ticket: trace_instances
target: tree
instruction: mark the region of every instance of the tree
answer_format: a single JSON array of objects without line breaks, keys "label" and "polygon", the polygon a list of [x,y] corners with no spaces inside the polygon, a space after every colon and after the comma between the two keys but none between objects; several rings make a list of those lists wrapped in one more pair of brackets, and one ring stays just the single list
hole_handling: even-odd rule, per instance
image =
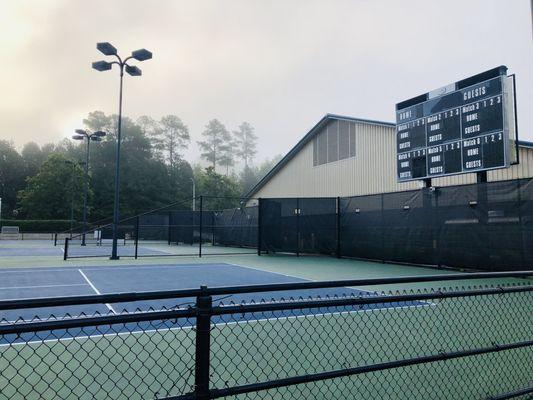
[{"label": "tree", "polygon": [[88,118],[83,120],[83,124],[88,128],[93,131],[103,130],[109,133],[116,133],[118,120],[118,116],[112,115],[107,116],[104,112],[100,111],[96,111],[89,113]]},{"label": "tree", "polygon": [[145,136],[149,137],[151,143],[155,158],[164,159],[164,146],[163,141],[161,137],[161,128],[158,121],[153,118],[149,116],[143,115],[138,118],[136,122]]},{"label": "tree", "polygon": [[25,165],[25,172],[26,176],[31,177],[37,174],[38,170],[45,161],[46,157],[45,156],[43,160],[43,154],[38,144],[34,142],[27,142],[23,147],[21,154],[23,161]]},{"label": "tree", "polygon": [[257,168],[252,168],[246,165],[241,172],[239,176],[239,184],[241,188],[242,193],[245,194],[249,192],[252,188],[258,181],[257,174]]},{"label": "tree", "polygon": [[[169,180],[167,168],[163,162],[155,157],[150,138],[145,135],[141,127],[128,118],[124,118],[122,129],[121,173],[120,196],[120,213],[122,217],[131,216],[173,202],[173,192]],[[111,217],[113,208],[114,174],[106,172],[115,170],[115,156],[116,132],[112,129],[102,142],[98,143],[91,151],[91,167],[92,175],[91,179],[94,192],[94,212],[90,218],[98,220]]]},{"label": "tree", "polygon": [[234,150],[235,142],[231,141],[231,137],[228,142],[222,147],[220,149],[219,165],[226,168],[225,176],[229,176],[229,168],[235,165]]},{"label": "tree", "polygon": [[6,218],[7,215],[11,215],[16,208],[17,200],[17,192],[24,188],[26,174],[24,160],[15,149],[12,143],[4,140],[0,140],[0,197],[2,200],[2,218]]},{"label": "tree", "polygon": [[165,157],[170,168],[173,169],[174,167],[181,158],[181,151],[187,148],[190,141],[190,137],[188,127],[182,122],[180,118],[175,115],[168,115],[161,118],[159,125],[159,129],[163,150],[165,153]]},{"label": "tree", "polygon": [[247,193],[282,159],[282,155],[277,155],[271,159],[267,159],[262,162],[259,166],[255,167],[245,167],[241,172],[239,179],[239,184],[241,188],[243,195]]},{"label": "tree", "polygon": [[21,207],[21,211],[26,218],[35,219],[69,219],[72,206],[76,215],[81,214],[82,204],[82,189],[84,174],[83,168],[78,164],[60,154],[51,154],[41,167],[37,175],[28,179],[27,187],[23,190],[19,192],[19,196]]},{"label": "tree", "polygon": [[256,147],[257,145],[257,137],[254,133],[254,129],[248,122],[244,122],[237,128],[239,129],[232,132],[235,138],[236,156],[241,157],[244,161],[244,165],[245,169],[248,167],[249,163],[257,153]]},{"label": "tree", "polygon": [[212,164],[213,170],[215,170],[218,162],[224,157],[224,153],[228,151],[227,148],[231,146],[231,137],[227,129],[221,122],[216,119],[212,119],[206,126],[206,128],[202,134],[205,139],[206,140],[197,142],[202,152],[201,157]]},{"label": "tree", "polygon": [[[190,164],[186,161],[180,158],[169,172],[169,186],[171,197],[171,202],[175,202],[181,200],[190,200],[192,197],[192,188],[193,170]],[[187,209],[191,202],[186,202]]]},{"label": "tree", "polygon": [[216,173],[213,167],[208,167],[204,170],[195,168],[195,177],[197,184],[197,196],[201,195],[205,197],[203,201],[203,210],[219,210],[227,208],[235,207],[239,205],[239,199],[240,189],[237,183],[234,179]]}]

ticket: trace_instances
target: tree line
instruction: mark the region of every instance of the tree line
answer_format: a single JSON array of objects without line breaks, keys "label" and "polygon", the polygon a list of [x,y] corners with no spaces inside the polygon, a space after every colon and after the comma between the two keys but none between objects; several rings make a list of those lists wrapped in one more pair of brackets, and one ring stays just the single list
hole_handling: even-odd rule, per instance
[{"label": "tree line", "polygon": [[[177,115],[167,115],[158,120],[148,116],[142,116],[135,121],[123,116],[122,127],[120,208],[122,216],[130,216],[173,203],[180,209],[191,209],[193,181],[196,186],[196,194],[209,197],[204,202],[206,209],[219,209],[239,205],[238,198],[242,196],[265,175],[279,159],[267,160],[256,166],[253,161],[257,153],[257,137],[251,124],[244,122],[231,132],[217,118],[208,122],[197,145],[201,151],[201,157],[209,166],[192,165],[184,159],[183,152],[192,144],[189,129]],[[2,200],[2,219],[70,219],[79,220],[82,212],[85,152],[86,143],[65,139],[60,142],[40,146],[33,142],[26,143],[19,153],[10,141],[0,140],[0,196]],[[94,222],[108,219],[112,216],[114,185],[115,149],[118,116],[97,111],[91,112],[83,122],[88,130],[104,130],[107,134],[101,142],[91,142],[91,150],[88,200],[90,221]],[[232,169],[238,160],[242,160],[243,167],[238,174]]]}]

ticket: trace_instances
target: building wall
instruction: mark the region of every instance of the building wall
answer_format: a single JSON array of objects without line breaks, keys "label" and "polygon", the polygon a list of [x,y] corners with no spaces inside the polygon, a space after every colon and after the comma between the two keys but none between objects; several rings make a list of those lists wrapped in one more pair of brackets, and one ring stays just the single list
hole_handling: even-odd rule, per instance
[{"label": "building wall", "polygon": [[[355,129],[355,157],[320,165],[313,166],[313,141],[308,142],[288,163],[259,190],[253,196],[254,198],[307,197],[324,197],[351,196],[418,189],[423,185],[420,181],[401,183],[396,182],[395,139],[395,128],[385,125],[362,123],[350,121],[350,129]],[[488,181],[533,177],[533,148],[522,148],[520,150],[520,164],[506,169],[488,171]],[[475,174],[462,174],[453,176],[433,179],[433,186],[444,186],[473,183],[477,180]],[[331,127],[331,123],[322,129]]]}]

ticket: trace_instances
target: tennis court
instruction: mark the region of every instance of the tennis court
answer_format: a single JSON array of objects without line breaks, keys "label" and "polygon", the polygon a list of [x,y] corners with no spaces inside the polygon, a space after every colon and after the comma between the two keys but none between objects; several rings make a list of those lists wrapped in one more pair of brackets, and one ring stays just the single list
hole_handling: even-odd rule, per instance
[{"label": "tennis court", "polygon": [[[360,368],[370,365],[460,350],[467,350],[528,340],[531,332],[531,292],[518,292],[454,298],[437,298],[443,293],[472,289],[509,288],[516,290],[532,281],[522,277],[498,277],[472,280],[466,275],[454,281],[408,282],[390,284],[340,285],[336,287],[213,295],[213,305],[220,313],[211,315],[211,388],[220,389],[341,369],[351,365]],[[194,390],[195,349],[197,342],[197,317],[193,316],[198,299],[193,296],[167,299],[30,308],[0,309],[0,329],[45,322],[81,321],[85,318],[114,318],[118,321],[66,327],[30,329],[18,334],[0,332],[0,363],[7,366],[0,374],[0,399],[73,399],[86,398],[145,399],[177,396]],[[101,258],[85,258],[62,261],[55,255],[34,256],[42,249],[53,249],[51,242],[4,242],[4,248],[19,249],[19,255],[3,257],[0,272],[0,301],[55,297],[194,289],[206,284],[209,288],[257,285],[313,283],[317,281],[434,275],[445,277],[453,271],[327,257],[279,255],[220,255],[207,258],[185,257],[170,261],[166,256],[134,260],[125,258],[114,262]],[[294,391],[302,398],[377,398],[412,399],[414,386],[420,398],[430,398],[437,387],[443,398],[483,398],[488,393],[497,394],[527,385],[531,346],[504,352],[408,367],[345,378],[263,392],[267,398],[283,399]],[[361,304],[307,306],[309,299],[368,299],[377,296],[380,301]],[[426,298],[388,302],[385,297],[396,295],[430,295]],[[154,320],[146,310],[168,310],[174,314]],[[274,308],[257,311],[244,311],[255,304]],[[282,303],[299,303],[290,309],[274,309]],[[138,321],[121,320],[124,315],[139,315]],[[393,392],[380,392],[389,386]],[[474,379],[480,386],[469,385]]]},{"label": "tennis court", "polygon": [[[163,291],[198,288],[202,286],[213,287],[305,282],[308,280],[246,267],[223,263],[208,263],[204,264],[164,264],[144,266],[133,265],[47,268],[7,269],[0,271],[0,300],[17,300],[30,298],[61,297],[123,293]],[[108,304],[76,305],[59,307],[7,310],[2,313],[2,321],[29,321],[38,319],[74,317],[81,315],[98,315],[128,313],[152,310],[164,310],[182,308],[194,304],[195,298],[172,299]],[[264,301],[286,301],[298,299],[309,299],[362,296],[373,294],[370,290],[351,288],[322,288],[296,291],[260,292],[222,296],[213,299],[215,303],[236,304],[258,303]],[[360,311],[383,308],[419,306],[428,304],[421,302],[405,302],[389,304],[374,304],[363,307]],[[85,328],[82,335],[100,334],[112,332],[117,334],[117,328],[113,327],[103,331],[94,329],[90,332]],[[271,318],[287,317],[287,312],[279,311],[272,313]],[[132,331],[132,326],[124,326],[118,331],[127,332]],[[313,311],[300,311],[297,315],[312,315]],[[251,314],[238,320],[249,320],[254,318]],[[16,338],[17,342],[24,342],[25,335]],[[70,330],[67,336],[76,336],[76,331]],[[137,330],[145,330],[147,326],[138,326]],[[335,311],[320,310],[321,314]],[[3,342],[8,343],[10,338],[4,337]],[[176,324],[183,326],[183,322],[177,321]]]}]

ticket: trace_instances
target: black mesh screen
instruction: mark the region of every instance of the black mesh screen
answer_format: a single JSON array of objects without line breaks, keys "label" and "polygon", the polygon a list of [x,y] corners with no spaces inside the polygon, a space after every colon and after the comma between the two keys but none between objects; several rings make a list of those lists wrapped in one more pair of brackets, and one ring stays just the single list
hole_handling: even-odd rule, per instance
[{"label": "black mesh screen", "polygon": [[261,229],[261,249],[266,251],[298,253],[297,238],[298,235],[297,206],[298,199],[261,199],[260,205],[261,209],[261,219],[260,223]]},{"label": "black mesh screen", "polygon": [[244,247],[256,247],[258,234],[258,206],[252,207],[241,207],[241,208],[218,211],[213,214],[214,222],[214,243],[221,245]]},{"label": "black mesh screen", "polygon": [[500,271],[507,270],[531,269],[533,264],[533,212],[533,179],[516,180],[424,189],[402,192],[344,198],[339,199],[340,225],[337,233],[336,198],[261,199],[261,216],[262,250],[297,253],[327,254],[387,261]]},{"label": "black mesh screen", "polygon": [[344,256],[353,257],[375,259],[383,259],[384,255],[382,252],[383,244],[383,224],[381,208],[382,208],[382,195],[373,195],[369,196],[365,196],[345,198],[340,198],[341,225],[340,236],[340,254]]},{"label": "black mesh screen", "polygon": [[318,254],[326,254],[331,255],[336,254],[337,248],[337,233],[336,198],[302,198],[298,200],[298,214],[299,252],[303,253]]}]

